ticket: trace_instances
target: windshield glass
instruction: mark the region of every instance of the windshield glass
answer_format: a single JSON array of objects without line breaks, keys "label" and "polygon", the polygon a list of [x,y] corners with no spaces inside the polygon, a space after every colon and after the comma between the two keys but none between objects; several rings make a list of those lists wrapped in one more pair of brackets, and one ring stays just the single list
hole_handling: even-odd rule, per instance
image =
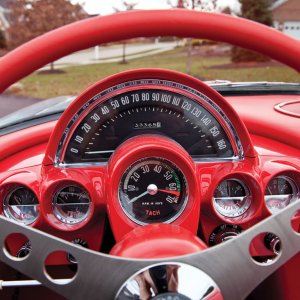
[{"label": "windshield glass", "polygon": [[4,116],[4,117],[0,118],[0,129],[4,128],[20,123],[35,119],[42,118],[42,117],[56,114],[60,113],[65,110],[68,106],[76,97],[68,96],[60,96],[62,97],[57,97],[45,100],[41,100],[35,103],[36,104],[29,105],[23,108]]},{"label": "windshield glass", "polygon": [[[296,71],[264,56],[222,43],[201,39],[183,39],[175,37],[157,37],[155,38],[141,38],[123,41],[119,43],[103,44],[62,58],[44,67],[33,74],[10,87],[5,94],[0,95],[0,104],[6,109],[0,109],[0,128],[63,111],[73,98],[65,97],[65,95],[78,95],[89,86],[110,75],[131,69],[148,68],[160,68],[174,70],[188,74],[201,80],[210,82],[215,88],[222,86],[228,91],[241,89],[241,85],[235,82],[245,83],[249,90],[273,89],[278,91],[278,85],[269,85],[274,82],[289,83],[294,83],[293,90],[299,89],[300,77]],[[72,1],[62,4],[60,13],[50,5],[45,12],[42,1],[29,1],[25,0],[13,1],[0,1],[0,55],[4,55],[23,43],[45,32],[77,20],[127,10],[180,8],[218,12],[245,17],[272,27],[296,39],[300,39],[300,1],[290,1],[294,7],[287,7],[298,13],[298,19],[291,21],[285,13],[286,8],[279,5],[281,1],[240,1],[204,0],[200,1],[190,0],[174,0],[170,1],[158,0],[148,1],[142,0],[131,3],[119,0],[101,3],[94,1]],[[15,113],[15,109],[26,107],[31,104],[36,104],[24,110]],[[290,90],[290,85],[283,84],[281,90]],[[29,19],[24,19],[24,25],[19,22],[26,13]],[[251,14],[251,6],[256,5],[255,15]],[[19,105],[12,105],[13,101],[17,101]],[[250,3],[248,9],[244,2]],[[40,101],[51,98],[45,102]]]}]

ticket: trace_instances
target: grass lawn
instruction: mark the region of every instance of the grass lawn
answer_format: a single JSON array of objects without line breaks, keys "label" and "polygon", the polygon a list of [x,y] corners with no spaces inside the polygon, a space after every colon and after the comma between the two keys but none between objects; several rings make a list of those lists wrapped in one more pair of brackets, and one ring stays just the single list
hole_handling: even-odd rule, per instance
[{"label": "grass lawn", "polygon": [[[47,98],[62,95],[74,95],[78,94],[84,90],[90,85],[107,76],[127,70],[141,68],[163,68],[175,70],[182,72],[186,72],[186,53],[184,48],[179,48],[174,50],[150,56],[130,60],[128,64],[108,63],[70,67],[64,69],[66,73],[60,74],[40,74],[36,73],[26,78],[22,82],[24,85],[23,95],[30,96],[37,98]],[[297,72],[287,67],[278,64],[271,64],[270,66],[237,68],[235,67],[223,69],[209,68],[218,65],[222,65],[230,63],[230,57],[206,57],[194,56],[192,62],[192,75],[204,80],[213,80],[215,79],[235,81],[273,81],[300,82],[300,77]]]}]

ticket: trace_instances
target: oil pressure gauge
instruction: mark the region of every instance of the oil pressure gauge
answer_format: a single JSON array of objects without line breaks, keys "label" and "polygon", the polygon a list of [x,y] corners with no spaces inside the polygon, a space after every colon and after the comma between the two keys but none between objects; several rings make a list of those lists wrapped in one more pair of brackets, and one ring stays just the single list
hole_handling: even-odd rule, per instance
[{"label": "oil pressure gauge", "polygon": [[176,165],[165,159],[154,157],[149,157],[137,161],[126,170],[121,179],[119,186],[119,199],[122,209],[129,218],[136,223],[141,225],[153,223],[169,223],[175,220],[183,211],[186,205],[188,193],[186,179],[183,173]]},{"label": "oil pressure gauge", "polygon": [[216,189],[214,193],[213,202],[214,207],[217,211],[217,212],[226,217],[235,218],[233,217],[238,217],[244,214],[249,208],[251,204],[251,198],[250,192],[248,188],[241,180],[237,179],[228,179],[221,182]]}]

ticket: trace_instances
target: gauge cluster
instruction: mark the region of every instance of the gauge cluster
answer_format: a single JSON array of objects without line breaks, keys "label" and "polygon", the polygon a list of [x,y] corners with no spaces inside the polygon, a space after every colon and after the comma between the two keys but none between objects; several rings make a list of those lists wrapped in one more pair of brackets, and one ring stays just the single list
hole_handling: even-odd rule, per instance
[{"label": "gauge cluster", "polygon": [[[159,70],[141,70],[119,74],[96,84],[79,96],[64,113],[56,125],[45,150],[43,145],[35,151],[31,149],[20,155],[19,169],[15,166],[1,178],[0,197],[2,215],[22,224],[40,229],[79,245],[98,251],[106,241],[104,235],[111,230],[113,239],[117,242],[134,229],[156,223],[176,224],[199,236],[210,246],[222,243],[236,236],[271,214],[275,214],[300,198],[300,169],[296,156],[278,160],[278,154],[274,152],[259,156],[243,123],[231,105],[219,94],[198,80],[176,72]],[[13,253],[20,257],[31,250],[30,241],[21,240]],[[33,165],[24,166],[23,157],[24,153],[34,161]],[[70,255],[65,260],[76,264],[76,259]],[[42,156],[43,160],[35,161]]]}]

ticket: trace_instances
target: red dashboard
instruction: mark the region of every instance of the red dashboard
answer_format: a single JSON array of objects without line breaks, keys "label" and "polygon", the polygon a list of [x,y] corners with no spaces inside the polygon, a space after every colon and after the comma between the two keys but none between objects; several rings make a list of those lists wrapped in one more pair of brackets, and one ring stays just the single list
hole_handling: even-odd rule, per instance
[{"label": "red dashboard", "polygon": [[[274,106],[282,102],[298,100],[299,96],[232,96],[225,99],[213,90],[198,80],[176,72],[151,69],[132,71],[110,77],[92,86],[74,101],[59,120],[15,132],[1,137],[1,189],[1,211],[7,216],[24,223],[70,241],[79,241],[91,249],[100,250],[102,244],[106,218],[108,218],[115,240],[120,241],[133,229],[145,224],[160,223],[171,223],[183,227],[204,240],[210,247],[240,233],[298,198],[300,183],[299,143],[297,129],[293,124],[295,118],[274,110]],[[14,256],[23,247],[24,241],[12,240]],[[25,214],[15,201],[25,201],[33,209]],[[271,251],[258,246],[257,255],[272,255]],[[34,194],[21,199],[22,187]],[[285,125],[275,132],[277,122]],[[168,130],[179,133],[170,138]],[[199,132],[199,138],[194,142],[192,136]],[[91,157],[85,156],[85,152],[93,152]],[[239,115],[248,127],[249,135]],[[109,137],[105,136],[104,130],[109,130]],[[98,137],[100,141],[92,143]],[[106,145],[103,149],[101,141]],[[111,144],[112,139],[118,140]],[[264,124],[268,118],[268,125]]]}]

